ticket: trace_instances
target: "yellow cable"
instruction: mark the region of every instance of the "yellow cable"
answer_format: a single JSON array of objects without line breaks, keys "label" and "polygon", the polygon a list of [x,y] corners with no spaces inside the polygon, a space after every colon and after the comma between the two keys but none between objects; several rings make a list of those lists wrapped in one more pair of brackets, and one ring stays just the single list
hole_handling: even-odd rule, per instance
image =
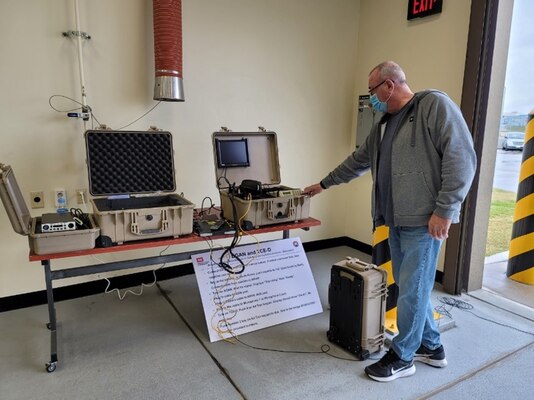
[{"label": "yellow cable", "polygon": [[[239,239],[237,243],[238,245],[240,241],[243,234],[245,234],[253,238],[256,242],[256,246],[257,250],[259,250],[260,243],[257,237],[256,236],[249,233],[241,228],[241,224],[243,219],[248,213],[251,207],[252,201],[252,196],[250,193],[247,197],[248,202],[249,201],[247,209],[245,212],[241,217],[238,222],[238,227],[240,234],[240,235]],[[258,252],[259,251],[257,251],[255,256],[250,259],[244,266],[248,266],[252,261],[254,261],[257,256]]]},{"label": "yellow cable", "polygon": [[[216,308],[210,320],[211,327],[221,339],[227,342],[234,343],[232,340],[224,337],[225,332],[229,334],[233,337],[237,337],[229,325],[229,322],[237,315],[237,311],[232,309],[227,306],[227,303],[233,299],[237,292],[237,287],[236,283],[239,279],[240,275],[232,274],[229,273],[224,284],[221,288],[218,287],[214,275],[214,286],[217,296],[219,299],[220,303],[216,302],[215,298],[211,299]],[[234,283],[233,288],[233,292],[229,298],[223,302],[220,298],[219,292],[231,283],[230,282]],[[210,262],[212,262],[213,244],[211,240],[205,239],[210,249]],[[221,311],[223,318],[216,321],[219,310]],[[229,317],[225,314],[228,312],[233,314]],[[224,324],[225,327],[221,326]]]}]

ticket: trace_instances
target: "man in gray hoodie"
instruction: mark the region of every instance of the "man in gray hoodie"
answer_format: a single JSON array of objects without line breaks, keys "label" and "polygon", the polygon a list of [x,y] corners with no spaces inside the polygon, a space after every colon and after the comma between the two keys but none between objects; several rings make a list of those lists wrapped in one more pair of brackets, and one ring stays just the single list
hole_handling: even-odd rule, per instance
[{"label": "man in gray hoodie", "polygon": [[399,65],[391,61],[386,61],[373,68],[368,77],[370,101],[374,109],[384,114],[380,121],[374,125],[364,144],[318,183],[305,188],[303,192],[313,196],[332,186],[348,182],[370,170],[373,178],[372,203],[373,226],[385,225],[389,226],[389,242],[394,279],[398,286],[397,317],[398,335],[393,339],[391,347],[381,360],[365,368],[367,375],[374,380],[386,382],[415,374],[414,361],[420,361],[436,367],[445,367],[447,363],[439,332],[435,324],[430,296],[432,291],[439,252],[443,240],[447,238],[451,223],[459,222],[460,207],[470,188],[476,170],[476,159],[471,135],[459,108],[445,93],[435,90],[413,93],[407,84],[405,74]]}]

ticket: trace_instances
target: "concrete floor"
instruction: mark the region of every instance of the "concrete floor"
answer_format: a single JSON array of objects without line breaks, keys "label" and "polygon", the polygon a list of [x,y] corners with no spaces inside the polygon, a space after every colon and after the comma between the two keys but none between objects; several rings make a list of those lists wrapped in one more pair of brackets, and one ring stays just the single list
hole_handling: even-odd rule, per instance
[{"label": "concrete floor", "polygon": [[[142,297],[130,296],[120,302],[115,294],[103,294],[56,303],[59,326],[58,369],[50,374],[45,372],[44,365],[50,358],[50,336],[46,328],[47,310],[45,305],[0,313],[0,390],[2,400],[19,399],[264,399],[375,399],[384,398],[407,399],[449,399],[454,398],[487,399],[527,399],[534,393],[534,320],[530,315],[509,311],[501,304],[495,305],[490,291],[477,296],[463,295],[460,299],[474,306],[470,312],[448,307],[456,326],[443,332],[442,338],[450,365],[442,370],[418,363],[416,375],[389,383],[374,382],[366,377],[363,367],[375,361],[340,360],[324,354],[300,354],[265,351],[222,341],[210,344],[195,276],[191,275],[161,282],[158,287],[146,288]],[[348,246],[307,253],[325,312],[240,336],[240,340],[255,347],[320,352],[321,344],[328,344],[325,333],[328,328],[327,290],[331,265],[348,255],[369,259]],[[351,355],[331,344],[331,354],[351,360]],[[436,288],[433,293],[435,306],[445,294]]]},{"label": "concrete floor", "polygon": [[502,252],[486,258],[484,267],[483,280],[483,288],[507,299],[528,307],[534,310],[534,286],[515,281],[507,277],[508,257],[509,252]]}]

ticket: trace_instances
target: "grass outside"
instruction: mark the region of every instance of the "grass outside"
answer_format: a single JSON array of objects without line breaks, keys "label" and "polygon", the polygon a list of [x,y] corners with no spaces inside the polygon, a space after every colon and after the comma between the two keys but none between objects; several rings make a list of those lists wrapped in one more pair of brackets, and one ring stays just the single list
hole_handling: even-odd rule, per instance
[{"label": "grass outside", "polygon": [[513,216],[515,207],[516,193],[493,188],[487,239],[486,248],[486,256],[488,256],[509,250],[513,221]]}]

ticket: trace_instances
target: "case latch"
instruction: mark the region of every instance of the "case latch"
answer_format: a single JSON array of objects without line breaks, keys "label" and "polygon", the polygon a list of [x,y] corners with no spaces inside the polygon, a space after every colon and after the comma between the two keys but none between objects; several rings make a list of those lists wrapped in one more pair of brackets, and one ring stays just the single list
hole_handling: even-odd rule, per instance
[{"label": "case latch", "polygon": [[[132,234],[137,235],[151,235],[165,232],[169,227],[169,222],[167,216],[167,209],[162,209],[160,217],[160,227],[158,228],[141,229],[142,222],[140,220],[139,216],[139,212],[130,212],[131,221],[130,228]],[[153,215],[146,215],[145,218],[149,221],[153,220]]]},{"label": "case latch", "polygon": [[267,202],[267,218],[273,220],[291,218],[295,216],[296,211],[295,202],[295,198],[288,198],[285,203],[279,199],[270,201]]}]

